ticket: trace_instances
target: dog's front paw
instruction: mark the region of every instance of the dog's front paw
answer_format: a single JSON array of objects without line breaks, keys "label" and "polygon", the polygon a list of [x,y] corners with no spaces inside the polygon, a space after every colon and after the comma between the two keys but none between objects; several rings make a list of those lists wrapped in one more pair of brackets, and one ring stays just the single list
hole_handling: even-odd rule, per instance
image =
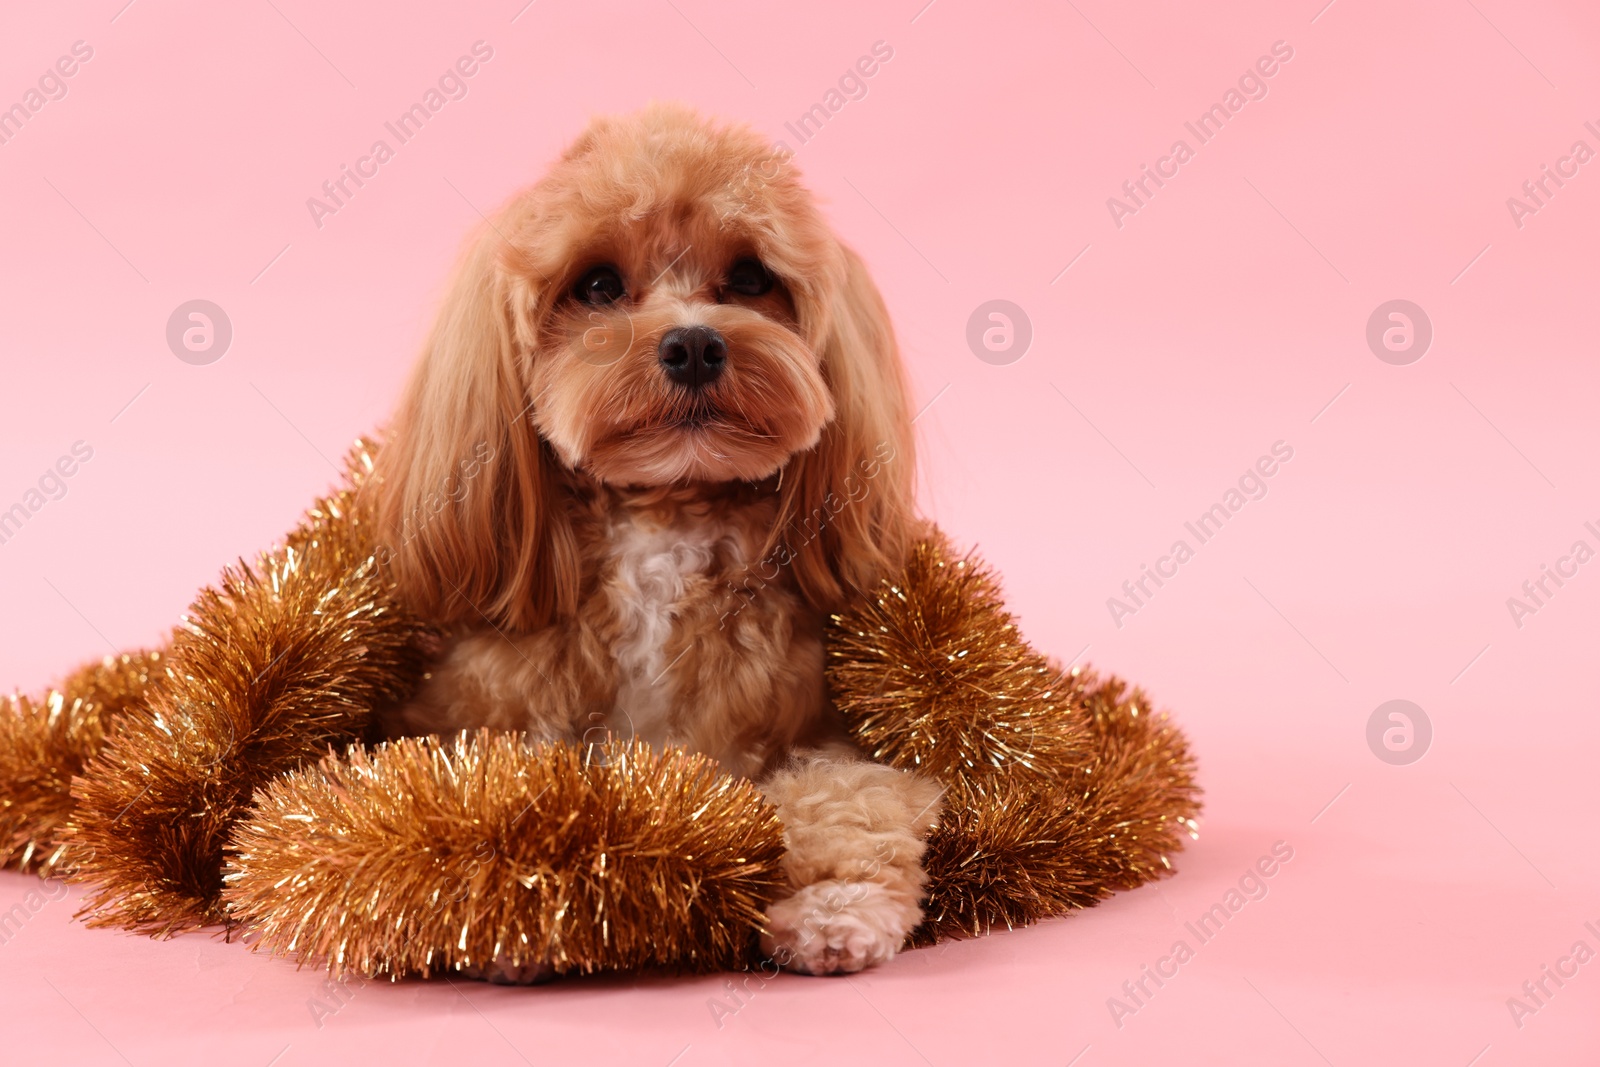
[{"label": "dog's front paw", "polygon": [[775,962],[789,970],[816,975],[853,973],[892,958],[922,916],[915,899],[905,899],[879,883],[841,880],[830,880],[806,886],[768,908],[767,930],[762,936],[763,951]]}]

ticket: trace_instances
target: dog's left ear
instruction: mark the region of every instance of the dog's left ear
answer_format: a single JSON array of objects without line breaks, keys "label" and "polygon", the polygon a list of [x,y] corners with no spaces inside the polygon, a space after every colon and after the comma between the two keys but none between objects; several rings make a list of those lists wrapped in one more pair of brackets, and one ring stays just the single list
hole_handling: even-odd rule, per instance
[{"label": "dog's left ear", "polygon": [[841,247],[842,271],[837,284],[801,295],[801,318],[820,353],[822,370],[832,393],[837,413],[814,448],[793,458],[782,474],[779,522],[769,545],[770,558],[790,564],[802,594],[818,610],[833,610],[854,593],[868,591],[901,565],[917,530],[914,495],[915,458],[904,375],[887,309],[858,255]]},{"label": "dog's left ear", "polygon": [[469,243],[394,423],[377,457],[375,478],[382,549],[404,602],[434,621],[530,630],[576,610],[580,560],[556,461],[527,419],[534,400],[528,378],[533,343],[525,315],[515,313],[537,301],[536,272],[504,235],[518,234],[526,204],[515,201]]}]

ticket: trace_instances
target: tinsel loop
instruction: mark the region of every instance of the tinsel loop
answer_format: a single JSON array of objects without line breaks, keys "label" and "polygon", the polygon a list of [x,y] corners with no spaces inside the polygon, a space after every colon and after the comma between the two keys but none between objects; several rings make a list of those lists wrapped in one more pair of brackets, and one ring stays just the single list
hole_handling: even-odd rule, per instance
[{"label": "tinsel loop", "polygon": [[955,555],[944,536],[936,534],[915,544],[901,573],[833,618],[827,645],[829,688],[857,738],[872,758],[948,781],[1000,772],[1027,778],[1048,778],[1088,757],[1088,736],[1073,715],[1061,672],[1022,640],[992,572],[972,557]]},{"label": "tinsel loop", "polygon": [[49,877],[65,873],[65,843],[60,834],[72,811],[71,781],[101,749],[119,716],[142,709],[152,686],[161,677],[165,658],[160,650],[113,655],[79,669],[38,699],[16,694],[0,702],[0,828],[0,864]]},{"label": "tinsel loop", "polygon": [[73,785],[75,809],[66,831],[75,880],[93,884],[82,911],[92,925],[113,925],[161,936],[226,919],[220,900],[224,844],[234,823],[248,811],[254,792],[280,774],[361,737],[374,706],[407,695],[422,675],[424,626],[399,608],[373,554],[372,522],[358,488],[371,469],[371,449],[360,442],[349,457],[347,485],[319,502],[280,548],[225,572],[218,586],[200,592],[165,656],[165,673],[140,714],[128,717]]},{"label": "tinsel loop", "polygon": [[614,743],[586,752],[568,744],[531,747],[512,734],[485,731],[452,740],[405,739],[277,777],[257,796],[257,809],[235,831],[226,899],[262,948],[366,976],[446,973],[498,961],[511,967],[547,963],[558,974],[649,968],[700,971],[739,967],[777,885],[784,845],[777,814],[750,782],[723,775],[712,760],[673,749],[657,752],[642,742]]},{"label": "tinsel loop", "polygon": [[[587,756],[566,745],[532,747],[510,734],[400,741],[368,750],[359,745],[375,707],[406,698],[420,679],[439,635],[401,608],[377,559],[369,495],[373,449],[363,441],[351,453],[346,486],[318,502],[280,547],[202,591],[166,649],[111,658],[82,669],[45,696],[0,702],[0,861],[92,884],[84,909],[89,921],[161,935],[219,922],[244,922],[264,949],[360,974],[432,974],[479,968],[493,959],[568,973],[651,967],[698,970],[741,965],[780,874],[782,828],[754,787],[685,752],[614,745]],[[1022,639],[993,572],[933,531],[912,552],[902,572],[836,615],[828,632],[828,688],[859,742],[874,759],[940,779],[949,792],[924,860],[931,883],[919,944],[1037,922],[1167,874],[1200,809],[1194,762],[1182,733],[1135,688],[1048,661]]]},{"label": "tinsel loop", "polygon": [[940,825],[931,836],[924,863],[931,879],[924,922],[913,938],[918,945],[1026,924],[1094,904],[1110,894],[1171,873],[1170,858],[1196,830],[1200,794],[1186,740],[1164,713],[1153,713],[1143,693],[1079,667],[1068,671],[1036,652],[1020,637],[994,574],[936,533],[916,545],[902,573],[834,617],[829,636],[827,670],[831,695],[857,740],[873,757],[904,769],[933,775],[949,788]]}]

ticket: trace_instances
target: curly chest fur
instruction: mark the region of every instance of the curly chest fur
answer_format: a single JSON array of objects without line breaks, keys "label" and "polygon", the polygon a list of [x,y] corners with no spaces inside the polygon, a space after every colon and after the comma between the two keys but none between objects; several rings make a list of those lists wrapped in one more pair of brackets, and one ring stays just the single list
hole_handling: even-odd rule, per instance
[{"label": "curly chest fur", "polygon": [[782,577],[759,556],[772,515],[763,505],[656,508],[621,505],[612,508],[606,522],[596,601],[583,612],[602,634],[614,666],[615,702],[608,722],[614,735],[638,737],[653,744],[684,744],[751,772],[809,728],[823,711],[819,625]]},{"label": "curly chest fur", "polygon": [[428,734],[486,727],[520,729],[531,738],[593,742],[638,738],[654,745],[680,745],[714,757],[733,773],[753,775],[769,767],[796,743],[831,732],[823,681],[822,620],[796,593],[784,568],[760,554],[774,519],[772,505],[758,500],[678,498],[668,492],[626,496],[608,494],[583,502],[580,523],[585,592],[575,615],[532,631],[518,634],[491,627],[465,629],[452,640],[412,701],[384,716],[386,734]]},{"label": "curly chest fur", "polygon": [[680,678],[693,672],[673,672],[693,652],[697,635],[702,643],[711,636],[695,633],[703,616],[720,613],[720,605],[728,599],[732,574],[746,566],[750,548],[736,530],[716,516],[679,516],[668,522],[626,512],[609,523],[607,554],[600,588],[615,631],[609,643],[616,670],[617,688],[614,713],[627,733],[660,744],[672,738],[674,724],[673,705]]}]

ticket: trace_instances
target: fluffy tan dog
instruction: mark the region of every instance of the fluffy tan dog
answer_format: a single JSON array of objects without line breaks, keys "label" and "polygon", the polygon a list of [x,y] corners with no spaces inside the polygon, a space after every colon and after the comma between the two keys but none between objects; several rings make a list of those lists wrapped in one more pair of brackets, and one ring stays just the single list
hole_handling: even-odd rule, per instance
[{"label": "fluffy tan dog", "polygon": [[[833,236],[785,159],[750,129],[709,124],[683,108],[653,106],[634,116],[597,120],[541,181],[512,200],[469,246],[379,461],[386,548],[404,597],[454,632],[418,697],[385,717],[389,734],[445,734],[479,725],[525,731],[530,738],[581,742],[627,736],[700,751],[761,784],[787,826],[789,895],[770,907],[764,947],[778,964],[812,974],[851,972],[891,958],[921,917],[923,838],[938,816],[937,785],[866,760],[851,745],[824,688],[822,639],[826,614],[897,566],[915,533],[912,442],[901,363],[883,303],[858,258]],[[494,979],[533,980],[539,971],[501,968]]]}]

